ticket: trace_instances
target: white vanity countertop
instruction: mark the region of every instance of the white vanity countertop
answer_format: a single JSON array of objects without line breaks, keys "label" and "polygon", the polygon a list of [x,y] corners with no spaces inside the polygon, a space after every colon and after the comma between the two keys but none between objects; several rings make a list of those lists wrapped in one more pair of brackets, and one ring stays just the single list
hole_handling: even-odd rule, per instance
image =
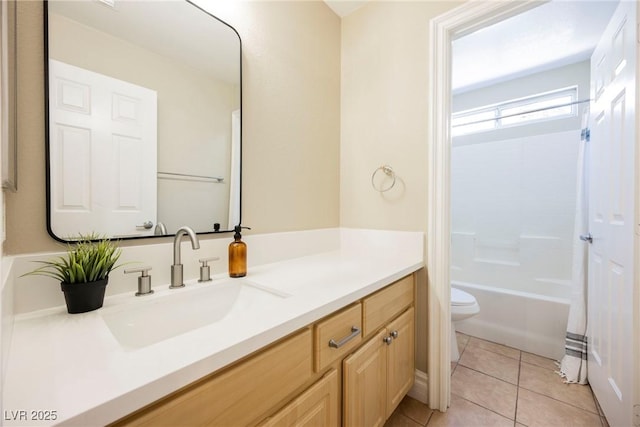
[{"label": "white vanity countertop", "polygon": [[[16,316],[3,391],[3,425],[103,425],[112,422],[321,318],[419,269],[424,265],[421,241],[407,250],[381,250],[364,242],[361,248],[350,244],[333,251],[251,267],[245,279],[290,295],[280,301],[243,313],[243,320],[224,323],[224,319],[214,325],[208,325],[145,347],[130,350],[120,345],[104,322],[102,314],[125,303],[135,304],[143,300],[130,293],[106,298],[103,309],[84,314],[68,315],[64,306]],[[182,290],[169,290],[166,285],[154,286],[156,293],[146,299],[192,292],[205,286],[213,286],[229,277],[214,276],[214,281],[202,284],[190,280]]]}]

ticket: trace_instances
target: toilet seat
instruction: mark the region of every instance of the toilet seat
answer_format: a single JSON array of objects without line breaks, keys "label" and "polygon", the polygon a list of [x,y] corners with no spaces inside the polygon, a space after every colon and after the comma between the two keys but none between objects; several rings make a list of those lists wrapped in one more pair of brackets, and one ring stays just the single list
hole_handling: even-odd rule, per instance
[{"label": "toilet seat", "polygon": [[477,303],[476,299],[470,294],[466,292],[456,288],[451,287],[451,306],[469,306],[473,305]]}]

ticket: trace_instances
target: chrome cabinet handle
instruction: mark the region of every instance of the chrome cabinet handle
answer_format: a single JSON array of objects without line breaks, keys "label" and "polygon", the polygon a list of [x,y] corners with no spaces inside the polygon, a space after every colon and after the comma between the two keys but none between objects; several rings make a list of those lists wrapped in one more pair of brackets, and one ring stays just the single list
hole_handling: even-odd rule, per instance
[{"label": "chrome cabinet handle", "polygon": [[394,339],[390,336],[387,336],[383,338],[383,342],[387,344],[387,345],[391,345],[393,340]]},{"label": "chrome cabinet handle", "polygon": [[394,339],[398,338],[399,335],[397,330],[395,330],[390,333],[390,336]]},{"label": "chrome cabinet handle", "polygon": [[341,347],[354,338],[360,335],[361,329],[356,326],[352,326],[351,329],[351,334],[343,338],[337,342],[333,339],[330,339],[328,345],[332,348],[336,348],[336,349]]}]

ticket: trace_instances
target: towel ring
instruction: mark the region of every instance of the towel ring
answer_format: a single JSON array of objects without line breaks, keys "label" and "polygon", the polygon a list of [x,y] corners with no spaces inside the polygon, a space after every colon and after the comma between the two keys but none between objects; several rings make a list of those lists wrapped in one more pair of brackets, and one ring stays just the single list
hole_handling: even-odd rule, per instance
[{"label": "towel ring", "polygon": [[[371,180],[372,185],[375,190],[381,193],[391,190],[394,186],[396,182],[396,176],[391,166],[387,165],[384,165],[379,167],[374,171],[372,175]],[[376,176],[381,170],[384,174],[392,179],[391,183],[388,187],[384,188],[383,187],[377,188],[374,181]]]}]

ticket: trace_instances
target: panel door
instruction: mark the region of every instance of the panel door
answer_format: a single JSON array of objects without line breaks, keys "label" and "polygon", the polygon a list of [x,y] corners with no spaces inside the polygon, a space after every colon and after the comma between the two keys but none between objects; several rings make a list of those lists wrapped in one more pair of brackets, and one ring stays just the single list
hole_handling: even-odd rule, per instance
[{"label": "panel door", "polygon": [[388,333],[394,337],[393,342],[387,347],[387,416],[390,416],[400,403],[413,384],[415,375],[414,348],[415,350],[414,321],[414,309],[410,308],[398,318],[389,324],[387,328]]},{"label": "panel door", "polygon": [[310,388],[275,415],[260,425],[262,427],[332,427],[339,425],[338,378],[338,374],[336,370],[332,370]]},{"label": "panel door", "polygon": [[634,128],[636,47],[635,2],[622,1],[616,11],[591,59],[591,138],[589,144],[589,225],[593,240],[589,248],[588,277],[588,379],[610,425],[631,425],[632,406],[633,350],[632,321],[634,270],[634,184],[635,132]]},{"label": "panel door", "polygon": [[52,230],[60,238],[71,238],[91,231],[110,236],[130,236],[153,235],[153,228],[139,227],[146,222],[156,223],[157,208],[157,95],[155,91],[51,59],[49,63],[51,96],[49,101],[51,213]]},{"label": "panel door", "polygon": [[382,341],[387,335],[386,330],[382,330],[365,344],[357,351],[343,361],[343,426],[348,427],[366,427],[383,426],[386,419],[386,366],[386,355],[387,345]]}]

